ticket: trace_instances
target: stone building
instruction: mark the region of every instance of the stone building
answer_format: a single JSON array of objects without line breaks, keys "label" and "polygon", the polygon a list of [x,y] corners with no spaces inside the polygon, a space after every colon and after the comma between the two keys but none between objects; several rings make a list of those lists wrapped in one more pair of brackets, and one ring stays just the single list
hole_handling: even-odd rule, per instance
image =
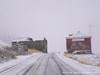
[{"label": "stone building", "polygon": [[16,50],[21,51],[28,51],[28,49],[36,49],[45,53],[47,53],[47,41],[44,37],[44,40],[39,40],[33,41],[33,39],[29,37],[25,38],[22,38],[12,41],[12,46],[13,50],[18,51]]},{"label": "stone building", "polygon": [[35,43],[35,48],[39,50],[45,52],[43,53],[47,53],[47,41],[45,37],[44,40],[36,40]]}]

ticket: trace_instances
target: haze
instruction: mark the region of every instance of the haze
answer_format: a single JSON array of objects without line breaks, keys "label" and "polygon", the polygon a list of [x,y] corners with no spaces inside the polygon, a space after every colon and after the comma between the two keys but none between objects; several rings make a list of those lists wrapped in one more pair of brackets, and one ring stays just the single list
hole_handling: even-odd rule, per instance
[{"label": "haze", "polygon": [[48,42],[48,47],[49,51],[55,51],[53,52],[60,51],[62,52],[66,50],[66,41],[65,37],[66,37],[71,33],[77,33],[77,31],[82,31],[80,32],[86,35],[92,35],[92,47],[93,53],[100,53],[99,47],[100,43],[100,30],[99,32],[100,24],[100,0],[0,0],[0,40],[2,40],[6,42],[11,42],[11,40],[15,37],[32,37],[34,41],[35,40],[38,39],[42,39],[45,37],[47,38]]}]

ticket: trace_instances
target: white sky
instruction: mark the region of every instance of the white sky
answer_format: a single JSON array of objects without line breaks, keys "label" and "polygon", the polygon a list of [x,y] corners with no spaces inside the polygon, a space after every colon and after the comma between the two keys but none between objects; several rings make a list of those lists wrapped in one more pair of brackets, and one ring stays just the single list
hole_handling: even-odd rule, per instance
[{"label": "white sky", "polygon": [[46,37],[48,41],[48,45],[49,51],[62,51],[66,50],[66,41],[65,37],[66,37],[71,33],[77,33],[75,32],[80,31],[84,34],[89,35],[89,25],[91,25],[92,34],[93,38],[92,40],[93,50],[94,53],[100,53],[99,47],[100,43],[100,38],[99,40],[100,32],[99,30],[100,26],[100,0],[0,0],[0,39],[6,41],[12,37],[16,36],[17,37],[31,37],[34,39],[32,40],[38,39],[42,39],[45,37]]}]

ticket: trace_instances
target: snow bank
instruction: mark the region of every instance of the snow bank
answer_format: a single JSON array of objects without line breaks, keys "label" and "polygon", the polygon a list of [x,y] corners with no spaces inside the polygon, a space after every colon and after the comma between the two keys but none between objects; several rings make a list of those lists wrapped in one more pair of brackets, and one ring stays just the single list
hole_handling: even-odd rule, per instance
[{"label": "snow bank", "polygon": [[78,70],[78,73],[81,73],[83,75],[100,75],[100,70],[99,72],[100,68],[100,67],[89,66],[82,64],[79,62],[72,59],[68,58],[61,54],[56,54],[60,59],[64,61],[64,62],[77,70]]},{"label": "snow bank", "polygon": [[22,56],[17,56],[17,59],[14,59],[2,64],[0,64],[0,71],[4,70],[4,69],[12,66],[20,63],[21,62],[22,62],[27,59],[33,56],[40,54],[41,53],[35,53],[31,55],[25,55],[27,56],[23,55],[25,56],[20,55]]},{"label": "snow bank", "polygon": [[[100,55],[87,54],[83,54],[85,55],[72,55],[72,57],[76,58],[76,60],[83,63],[84,64],[96,66],[100,66]],[[94,63],[94,61],[95,61],[95,62]]]}]

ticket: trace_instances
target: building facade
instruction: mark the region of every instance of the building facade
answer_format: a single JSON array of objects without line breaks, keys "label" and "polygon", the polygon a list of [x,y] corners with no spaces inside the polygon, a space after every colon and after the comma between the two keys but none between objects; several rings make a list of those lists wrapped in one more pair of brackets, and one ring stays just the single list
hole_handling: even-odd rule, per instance
[{"label": "building facade", "polygon": [[28,49],[36,49],[42,52],[47,53],[47,41],[44,37],[44,40],[39,40],[33,41],[33,39],[28,37],[29,38],[27,38],[23,40],[24,39],[16,40],[12,41],[12,46],[13,50],[18,51],[28,51]]},{"label": "building facade", "polygon": [[91,36],[70,36],[66,38],[66,48],[68,51],[68,53],[81,53],[85,54],[92,53],[91,44]]}]

